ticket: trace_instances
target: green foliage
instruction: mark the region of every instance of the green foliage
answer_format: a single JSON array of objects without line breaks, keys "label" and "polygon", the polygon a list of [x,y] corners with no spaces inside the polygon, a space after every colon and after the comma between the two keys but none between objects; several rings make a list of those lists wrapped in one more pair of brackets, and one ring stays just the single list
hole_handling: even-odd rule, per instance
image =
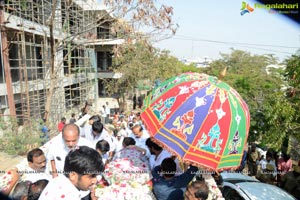
[{"label": "green foliage", "polygon": [[187,72],[194,72],[199,73],[200,71],[201,70],[194,65],[192,64],[189,65],[183,65],[181,69],[181,71],[182,73]]},{"label": "green foliage", "polygon": [[185,66],[178,59],[170,55],[168,51],[161,51],[142,41],[134,44],[122,46],[119,50],[121,53],[116,59],[113,66],[114,72],[123,74],[121,78],[110,81],[107,85],[107,88],[110,93],[123,93],[136,87],[140,80],[150,84],[146,86],[151,88],[154,84],[155,80],[163,81],[173,76],[178,75],[181,71],[182,66]]},{"label": "green foliage", "polygon": [[277,150],[281,149],[284,142],[288,138],[291,133],[292,135],[291,128],[293,125],[293,121],[296,114],[296,111],[281,92],[280,92],[269,95],[262,106],[262,114],[263,128],[262,141],[266,144],[271,144],[273,149]]},{"label": "green foliage", "polygon": [[289,58],[285,60],[286,67],[284,76],[288,82],[289,86],[291,87],[288,94],[290,98],[290,100],[296,103],[299,103],[300,101],[300,51],[299,49],[296,53]]},{"label": "green foliage", "polygon": [[0,138],[0,151],[2,151],[12,155],[24,155],[30,150],[33,148],[38,147],[42,141],[40,137],[41,132],[39,123],[37,122],[31,122],[31,124],[27,124],[22,126],[18,128],[18,125],[16,120],[12,118],[8,120],[4,120],[4,118],[0,118],[0,125],[1,123],[0,132],[4,133],[3,134]]},{"label": "green foliage", "polygon": [[[298,111],[300,106],[300,48],[296,53],[289,58],[285,60],[286,70],[285,68],[284,75],[285,79],[290,87],[287,89],[287,93],[286,95],[288,100],[291,104],[294,109]],[[298,114],[294,116],[294,118],[293,123],[290,130],[292,135],[299,141],[300,141],[300,133],[299,135],[300,129],[300,115]]]}]

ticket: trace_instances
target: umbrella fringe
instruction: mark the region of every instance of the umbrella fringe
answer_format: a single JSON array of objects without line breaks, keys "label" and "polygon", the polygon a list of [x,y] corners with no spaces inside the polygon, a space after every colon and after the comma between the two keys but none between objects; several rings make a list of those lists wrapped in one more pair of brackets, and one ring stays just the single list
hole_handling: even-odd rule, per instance
[{"label": "umbrella fringe", "polygon": [[[197,163],[192,161],[181,158],[181,157],[177,152],[170,148],[162,142],[152,136],[154,135],[149,131],[151,136],[151,140],[156,143],[161,147],[164,149],[165,149],[170,152],[170,153],[178,158],[180,162],[195,166],[199,168],[204,168],[205,170],[209,170],[217,173],[218,176],[219,174],[219,172],[230,170],[230,171],[238,169],[239,166],[235,167],[229,167],[214,169],[202,164]],[[147,123],[142,117],[142,121],[145,127],[145,128],[149,130],[148,127]]]}]

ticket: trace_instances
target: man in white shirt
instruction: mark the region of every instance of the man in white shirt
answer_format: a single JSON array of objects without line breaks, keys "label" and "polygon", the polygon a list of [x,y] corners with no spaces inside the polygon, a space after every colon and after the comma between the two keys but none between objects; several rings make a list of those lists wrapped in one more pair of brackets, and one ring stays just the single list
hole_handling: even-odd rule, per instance
[{"label": "man in white shirt", "polygon": [[106,114],[106,118],[105,123],[108,123],[109,122],[109,118],[111,113],[110,109],[109,104],[110,103],[106,102],[105,112]]},{"label": "man in white shirt", "polygon": [[147,131],[143,129],[143,128],[139,123],[135,123],[132,129],[132,135],[128,136],[134,139],[136,143],[136,147],[137,146],[141,148],[146,149],[146,155],[145,155],[148,159],[150,156],[150,152],[146,145],[146,140],[150,137]]},{"label": "man in white shirt", "polygon": [[90,133],[92,130],[92,124],[97,121],[100,121],[101,123],[101,117],[98,115],[94,115],[90,117],[87,123],[86,122],[83,128],[80,128],[80,136],[85,137],[86,132],[87,133]]},{"label": "man in white shirt", "polygon": [[[120,118],[120,128],[122,129],[126,129],[127,127],[127,121],[126,123],[125,118],[126,117],[122,116]],[[127,137],[127,136],[126,135],[126,137]]]},{"label": "man in white shirt", "polygon": [[49,151],[47,155],[47,161],[50,162],[50,165],[53,178],[59,175],[58,174],[58,173],[63,172],[64,166],[65,158],[69,152],[78,146],[89,146],[87,147],[95,148],[87,139],[80,137],[79,133],[80,133],[79,127],[75,124],[68,124],[63,128],[62,133],[52,140],[52,142],[49,148]]},{"label": "man in white shirt", "polygon": [[9,174],[11,174],[12,178],[12,180],[8,187],[5,191],[5,194],[9,194],[12,189],[13,189],[17,182],[24,182],[26,181],[35,182],[39,180],[44,179],[48,180],[52,177],[45,173],[46,159],[44,153],[41,149],[37,148],[34,149],[27,153],[27,160],[22,161],[22,162],[15,167],[10,170],[9,169]]},{"label": "man in white shirt", "polygon": [[261,172],[262,171],[266,170],[267,166],[267,164],[268,164],[272,165],[274,169],[273,171],[274,171],[273,175],[276,176],[277,174],[276,165],[274,161],[272,159],[273,156],[272,155],[270,152],[267,152],[266,155],[266,159],[262,159],[259,163],[260,167]]},{"label": "man in white shirt", "polygon": [[132,121],[135,116],[134,112],[132,110],[130,114],[128,117],[128,122],[132,122]]},{"label": "man in white shirt", "polygon": [[116,152],[120,151],[123,147],[123,140],[125,136],[126,138],[126,131],[123,129],[121,129],[116,135],[114,139],[116,148],[115,151]]},{"label": "man in white shirt", "polygon": [[[161,165],[162,161],[166,158],[171,158],[172,156],[169,152],[165,150],[154,142],[153,143],[152,138],[148,138],[146,141],[146,145],[148,148],[151,154],[150,158],[149,159],[150,169],[152,170],[157,166]],[[176,171],[175,176],[182,174],[182,171],[180,167],[177,159],[175,160],[176,166]]]},{"label": "man in white shirt", "polygon": [[103,125],[100,121],[93,122],[91,130],[89,131],[84,132],[84,136],[87,140],[91,142],[93,146],[94,149],[98,141],[102,140],[106,140],[109,143],[110,147],[109,153],[110,152],[114,152],[115,150],[115,145],[113,142],[112,136],[108,133],[105,129]]},{"label": "man in white shirt", "polygon": [[100,108],[101,122],[104,123],[105,123],[106,115],[107,117],[106,112],[106,106],[104,105],[103,104],[101,110]]},{"label": "man in white shirt", "polygon": [[92,191],[92,195],[91,193],[90,196],[92,200],[96,199],[94,192],[94,187],[97,181],[96,176],[102,173],[104,169],[103,163],[100,154],[95,150],[91,148],[84,146],[80,146],[69,152],[66,158],[64,169],[64,174],[55,178],[51,180],[43,191],[38,200],[55,200],[59,199],[72,200],[81,200],[84,196],[81,195],[84,194],[80,191]]}]

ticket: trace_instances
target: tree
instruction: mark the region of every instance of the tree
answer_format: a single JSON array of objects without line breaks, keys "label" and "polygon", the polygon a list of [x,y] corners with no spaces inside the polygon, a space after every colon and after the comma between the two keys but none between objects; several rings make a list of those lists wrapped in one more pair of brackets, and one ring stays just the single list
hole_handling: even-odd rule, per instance
[{"label": "tree", "polygon": [[197,72],[195,73],[199,72],[198,73],[202,70],[198,68],[193,64],[188,64],[190,65],[184,65],[181,70],[183,72],[181,73],[188,72]]},{"label": "tree", "polygon": [[[105,4],[110,8],[111,12],[116,18],[121,19],[125,19],[117,21],[120,22],[112,28],[117,32],[126,30],[127,34],[126,37],[136,39],[140,37],[147,38],[147,40],[155,41],[165,39],[175,34],[178,27],[178,25],[172,21],[173,13],[173,7],[162,4],[154,0],[105,0]],[[144,34],[139,34],[142,32]]]},{"label": "tree", "polygon": [[[287,81],[288,85],[286,92],[286,95],[287,99],[295,110],[299,110],[300,102],[300,48],[297,52],[287,59],[284,62],[286,66],[284,73],[285,80]],[[295,114],[293,122],[294,121],[293,125],[290,130],[294,137],[295,136],[300,142],[300,137],[299,133],[300,129],[300,115],[296,115]]]},{"label": "tree", "polygon": [[105,85],[107,85],[107,89],[109,93],[119,93],[124,99],[124,93],[131,91],[136,87],[139,81],[145,81],[150,89],[153,86],[156,80],[164,81],[165,80],[180,73],[182,68],[184,65],[176,58],[170,55],[168,51],[161,51],[158,49],[153,47],[145,41],[139,41],[133,44],[126,44],[119,47],[119,51],[121,56],[116,57],[113,69],[115,73],[121,73],[122,75],[119,79],[109,80],[109,83]]},{"label": "tree", "polygon": [[296,110],[285,97],[283,92],[277,92],[267,96],[262,107],[262,114],[263,118],[261,119],[263,123],[263,132],[261,140],[265,145],[269,145],[276,150],[285,149],[286,151],[287,146],[284,146],[284,142],[288,140],[290,135],[294,135],[294,132],[292,131],[294,124],[294,119],[296,115]]},{"label": "tree", "polygon": [[300,58],[300,48],[296,53],[289,58],[285,60],[286,67],[284,75],[290,87],[288,91],[289,91],[289,95],[288,93],[289,98],[292,102],[299,103],[300,101]]}]

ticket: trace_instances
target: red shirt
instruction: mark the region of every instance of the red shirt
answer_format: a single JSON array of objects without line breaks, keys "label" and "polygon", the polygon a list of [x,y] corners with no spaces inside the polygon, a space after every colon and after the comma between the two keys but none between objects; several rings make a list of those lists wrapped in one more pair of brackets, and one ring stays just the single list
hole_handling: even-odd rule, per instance
[{"label": "red shirt", "polygon": [[65,125],[65,123],[64,122],[60,122],[57,127],[59,131],[60,133]]},{"label": "red shirt", "polygon": [[279,158],[278,163],[278,170],[282,171],[284,174],[287,172],[292,170],[292,161],[290,158],[286,163],[283,158]]}]

